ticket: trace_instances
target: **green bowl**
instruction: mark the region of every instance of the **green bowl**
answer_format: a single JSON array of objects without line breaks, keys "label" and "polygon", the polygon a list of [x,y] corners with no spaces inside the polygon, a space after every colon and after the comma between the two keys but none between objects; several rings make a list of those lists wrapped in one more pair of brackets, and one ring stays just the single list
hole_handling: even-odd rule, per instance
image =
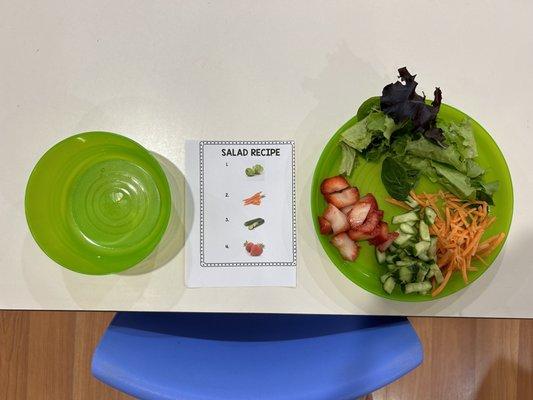
[{"label": "green bowl", "polygon": [[[397,287],[390,296],[383,291],[379,278],[387,269],[376,262],[374,248],[367,243],[363,243],[359,256],[355,262],[349,262],[342,259],[337,250],[329,241],[329,237],[320,234],[317,218],[326,207],[326,203],[320,191],[320,184],[324,178],[337,175],[341,152],[338,145],[343,132],[358,121],[357,114],[342,126],[327,143],[319,159],[314,173],[311,192],[311,209],[316,231],[323,248],[334,265],[349,279],[362,288],[381,297],[401,301],[410,301],[415,302],[432,300],[445,297],[462,289],[474,281],[485,272],[498,255],[504,242],[486,258],[487,266],[476,261],[472,263],[477,267],[477,271],[468,273],[469,281],[466,285],[460,274],[453,274],[446,288],[436,297],[417,294],[405,294]],[[471,119],[479,154],[476,161],[487,170],[485,177],[486,181],[499,180],[500,186],[494,197],[495,206],[491,207],[491,214],[497,217],[496,221],[485,233],[486,237],[502,232],[508,234],[513,212],[513,190],[509,170],[503,155],[497,145],[486,130],[468,115],[448,105],[442,104],[438,117],[445,120],[459,122],[467,118]],[[352,184],[358,187],[361,193],[373,193],[378,201],[379,207],[385,211],[385,219],[389,224],[393,216],[404,212],[383,200],[389,196],[381,181],[381,162],[367,162],[359,157],[359,164],[349,179]],[[415,190],[430,193],[442,188],[422,177]],[[379,98],[374,97],[369,99],[362,104],[358,111],[359,116],[365,115],[372,106],[379,103]]]},{"label": "green bowl", "polygon": [[165,174],[156,159],[141,145],[123,136],[106,132],[88,132],[72,136],[58,143],[48,150],[37,163],[31,174],[26,188],[25,201],[26,218],[33,237],[42,250],[52,259],[64,267],[85,274],[106,274],[119,272],[128,269],[146,258],[158,244],[168,224],[171,206],[170,190]]}]

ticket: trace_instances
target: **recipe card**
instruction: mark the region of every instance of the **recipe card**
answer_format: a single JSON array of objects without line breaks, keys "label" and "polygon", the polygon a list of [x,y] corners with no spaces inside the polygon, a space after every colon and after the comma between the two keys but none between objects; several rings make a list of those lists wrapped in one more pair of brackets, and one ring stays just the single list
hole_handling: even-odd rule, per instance
[{"label": "recipe card", "polygon": [[295,187],[295,145],[293,141],[187,141],[186,146],[186,175],[193,197],[186,206],[188,217],[192,216],[192,228],[187,240],[185,282],[188,287],[282,286],[296,286],[296,232]]}]

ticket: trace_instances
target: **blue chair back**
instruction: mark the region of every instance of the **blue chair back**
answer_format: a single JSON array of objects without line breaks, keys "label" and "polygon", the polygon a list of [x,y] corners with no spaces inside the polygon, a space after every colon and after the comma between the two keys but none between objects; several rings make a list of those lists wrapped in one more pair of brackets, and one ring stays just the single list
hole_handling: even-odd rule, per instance
[{"label": "blue chair back", "polygon": [[249,400],[350,400],[373,391],[399,378],[420,364],[423,357],[420,341],[406,318],[389,317],[247,314],[171,313],[118,313],[108,328],[94,354],[92,368],[94,376],[110,386],[141,399],[150,400]]}]

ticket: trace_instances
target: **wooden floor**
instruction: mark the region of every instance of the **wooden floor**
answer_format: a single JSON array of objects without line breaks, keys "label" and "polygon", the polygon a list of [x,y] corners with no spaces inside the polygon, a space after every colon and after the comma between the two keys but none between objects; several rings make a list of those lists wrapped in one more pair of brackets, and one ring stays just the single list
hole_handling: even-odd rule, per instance
[{"label": "wooden floor", "polygon": [[[508,400],[533,398],[533,320],[445,319],[412,318],[412,322],[424,345],[425,361],[421,367],[393,384],[374,393],[374,400],[416,400],[439,399]],[[94,347],[112,317],[113,313],[29,312],[5,312],[0,312],[0,400],[39,399],[68,400],[98,400],[131,399],[94,380],[90,374],[90,361]]]}]

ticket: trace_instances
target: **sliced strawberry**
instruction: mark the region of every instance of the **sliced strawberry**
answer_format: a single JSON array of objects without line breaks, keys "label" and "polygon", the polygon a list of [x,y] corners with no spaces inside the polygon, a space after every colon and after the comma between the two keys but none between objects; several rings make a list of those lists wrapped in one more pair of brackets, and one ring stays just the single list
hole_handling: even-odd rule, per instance
[{"label": "sliced strawberry", "polygon": [[386,240],[377,246],[378,250],[382,252],[385,252],[388,248],[396,239],[399,235],[399,233],[397,232],[390,232],[389,231],[387,240]]},{"label": "sliced strawberry", "polygon": [[364,233],[371,233],[377,226],[383,217],[383,211],[380,210],[370,211],[364,223],[357,229]]},{"label": "sliced strawberry", "polygon": [[370,243],[375,246],[378,246],[383,243],[389,239],[388,234],[389,234],[388,229],[388,225],[385,221],[381,221],[375,229],[373,233],[375,233],[375,234],[374,238],[369,240],[369,244]]},{"label": "sliced strawberry", "polygon": [[343,258],[349,261],[353,261],[357,258],[359,251],[359,245],[352,240],[350,238],[347,234],[343,232],[334,236],[331,240],[331,243],[338,249],[340,253]]},{"label": "sliced strawberry", "polygon": [[327,202],[332,204],[338,208],[341,208],[353,205],[359,200],[359,193],[357,188],[353,187],[349,187],[339,192],[335,192],[330,194],[324,195]]},{"label": "sliced strawberry", "polygon": [[365,233],[358,230],[350,229],[347,233],[350,238],[355,241],[362,241],[369,240],[375,237],[375,236],[380,233],[378,231],[374,231],[370,233]]},{"label": "sliced strawberry", "polygon": [[331,177],[324,180],[323,181],[320,188],[321,191],[324,195],[333,193],[338,191],[342,191],[350,186],[347,180],[343,176],[339,175],[337,176]]},{"label": "sliced strawberry", "polygon": [[320,228],[320,233],[326,235],[332,233],[332,227],[329,221],[323,217],[320,217],[319,215],[318,219]]},{"label": "sliced strawberry", "polygon": [[370,193],[367,194],[359,199],[359,202],[363,203],[367,203],[370,204],[371,208],[371,211],[376,210],[378,209],[378,205],[376,200],[374,196]]},{"label": "sliced strawberry", "polygon": [[357,229],[364,222],[368,215],[371,208],[371,205],[367,203],[362,203],[359,201],[354,205],[348,214],[348,219],[351,229]]},{"label": "sliced strawberry", "polygon": [[331,225],[332,230],[334,234],[347,231],[350,227],[347,217],[336,207],[332,204],[328,204],[328,206],[325,211],[322,217],[328,221]]},{"label": "sliced strawberry", "polygon": [[346,215],[348,215],[348,214],[351,210],[353,207],[353,205],[349,205],[349,206],[344,207],[340,210]]}]

